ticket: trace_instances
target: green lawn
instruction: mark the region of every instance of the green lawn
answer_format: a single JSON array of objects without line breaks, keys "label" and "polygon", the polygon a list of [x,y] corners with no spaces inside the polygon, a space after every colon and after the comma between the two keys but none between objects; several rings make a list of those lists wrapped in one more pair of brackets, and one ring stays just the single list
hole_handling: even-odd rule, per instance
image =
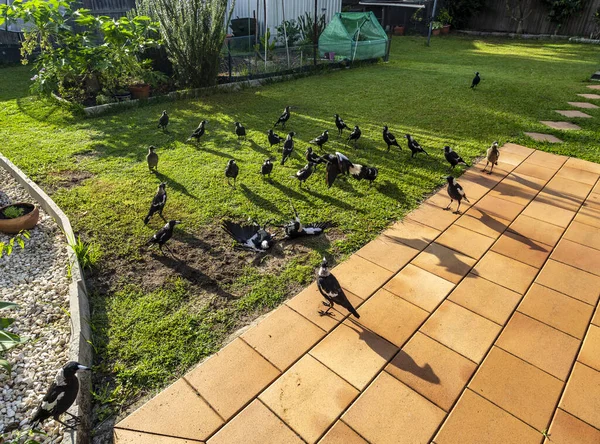
[{"label": "green lawn", "polygon": [[[584,83],[598,67],[597,47],[553,42],[528,42],[451,37],[434,39],[429,49],[422,38],[394,38],[390,63],[333,72],[238,92],[211,95],[199,100],[165,103],[87,120],[27,95],[29,72],[25,66],[0,69],[0,150],[46,188],[70,216],[74,226],[84,239],[93,240],[103,253],[100,265],[89,277],[93,315],[98,420],[120,412],[130,403],[163,387],[203,357],[217,350],[227,334],[292,295],[314,278],[314,268],[325,253],[338,262],[419,204],[425,194],[443,184],[448,171],[441,148],[448,143],[468,161],[482,154],[492,141],[511,142],[600,162],[598,119],[582,119],[582,131],[561,133],[543,127],[538,120],[562,120],[553,110],[568,108],[567,101],[577,100],[576,93],[590,92]],[[330,220],[338,224],[328,237],[304,243],[280,243],[264,259],[233,250],[231,241],[218,229],[221,218],[286,221],[290,216],[289,197],[307,221]],[[374,187],[353,180],[337,182],[330,190],[325,187],[323,168],[306,183],[310,189],[300,189],[291,175],[305,163],[302,157],[308,141],[328,128],[332,130],[327,152],[342,151],[358,163],[377,166],[381,171]],[[156,217],[147,228],[141,222],[159,181],[168,183],[169,200],[164,215],[184,221],[170,245],[182,262],[154,254],[140,247],[161,223]],[[265,134],[286,104],[294,108],[288,128],[298,133],[296,155],[284,168],[276,161],[272,184],[263,181],[258,172],[264,158],[281,156],[268,148]],[[397,137],[409,131],[432,155],[410,158],[408,150],[386,152],[380,129],[386,123]],[[347,147],[336,137],[332,114],[339,113],[349,125],[359,124],[364,133],[358,149]],[[227,159],[234,157],[241,169],[237,190],[227,187],[223,173]],[[555,145],[537,143],[523,136],[523,130],[556,134],[566,143]],[[145,162],[146,146],[157,145],[160,158],[158,178],[148,172]],[[208,119],[207,134],[199,147],[184,142],[201,119]],[[163,108],[171,115],[170,134],[159,132],[155,124]],[[238,143],[233,132],[233,121],[241,121],[249,132],[248,142]],[[482,82],[475,91],[468,88],[475,71],[481,72]],[[585,110],[597,118],[598,110]]]}]

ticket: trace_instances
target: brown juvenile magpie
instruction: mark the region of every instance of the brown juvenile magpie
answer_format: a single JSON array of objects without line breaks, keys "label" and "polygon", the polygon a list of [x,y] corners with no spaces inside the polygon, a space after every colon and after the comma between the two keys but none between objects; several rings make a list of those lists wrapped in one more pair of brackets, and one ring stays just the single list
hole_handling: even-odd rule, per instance
[{"label": "brown juvenile magpie", "polygon": [[334,306],[336,304],[340,305],[346,309],[357,318],[361,318],[349,301],[338,281],[333,274],[330,273],[327,260],[324,257],[318,272],[318,278],[317,283],[319,291],[326,300],[322,302],[328,308],[325,311],[319,310],[320,316],[328,315],[333,316],[329,312]]},{"label": "brown juvenile magpie", "polygon": [[421,146],[410,134],[406,134],[405,137],[407,138],[408,142],[408,147],[411,151],[411,157],[414,157],[414,155],[420,152],[424,152],[427,156],[428,154]]},{"label": "brown juvenile magpie", "polygon": [[153,244],[158,245],[160,251],[162,252],[162,248],[166,243],[172,236],[175,225],[180,224],[182,221],[174,220],[170,220],[151,237],[145,245],[151,245]]},{"label": "brown juvenile magpie", "polygon": [[231,187],[230,178],[233,178],[234,182],[233,184],[233,188],[235,188],[236,182],[237,177],[239,173],[239,168],[234,159],[230,159],[227,164],[225,170],[225,174],[228,183]]},{"label": "brown juvenile magpie", "polygon": [[283,146],[281,165],[284,165],[287,160],[291,155],[293,152],[294,146],[294,142],[293,138],[296,134],[293,132],[288,133],[288,134]]},{"label": "brown juvenile magpie", "polygon": [[338,135],[341,136],[343,132],[344,129],[350,129],[347,125],[338,114],[336,114],[334,115],[335,119],[335,124],[338,130]]},{"label": "brown juvenile magpie", "polygon": [[156,172],[159,159],[158,155],[155,153],[155,149],[157,149],[153,146],[149,146],[148,151],[148,153],[146,157],[147,162],[150,172]]},{"label": "brown juvenile magpie", "polygon": [[261,167],[261,173],[264,179],[265,175],[266,176],[271,180],[271,179],[270,175],[273,169],[273,164],[270,159],[266,159],[263,163]]},{"label": "brown juvenile magpie", "polygon": [[311,140],[309,143],[314,144],[315,144],[321,148],[322,148],[324,144],[328,141],[328,130],[325,130],[322,134]]},{"label": "brown juvenile magpie", "polygon": [[242,137],[245,141],[246,139],[246,131],[244,126],[239,122],[234,122],[235,128],[235,133],[237,136],[239,141]]},{"label": "brown juvenile magpie", "polygon": [[158,122],[158,128],[163,129],[161,130],[166,131],[169,121],[169,117],[166,110],[164,110],[161,115]]},{"label": "brown juvenile magpie", "polygon": [[351,142],[349,141],[354,141],[354,145],[356,146],[359,138],[361,137],[361,131],[357,125],[355,125],[347,140],[347,143]]},{"label": "brown juvenile magpie", "polygon": [[462,200],[464,199],[465,201],[470,203],[462,187],[456,180],[453,176],[448,176],[446,177],[448,184],[447,192],[451,200],[447,207],[444,209],[446,210],[450,209],[450,206],[455,199],[459,203],[455,212],[455,214],[460,214],[459,208]]},{"label": "brown juvenile magpie", "polygon": [[244,225],[225,220],[222,224],[222,229],[237,242],[236,246],[239,248],[256,252],[264,252],[271,248],[275,241],[275,237],[267,231],[268,222],[262,228],[255,222],[250,225]]},{"label": "brown juvenile magpie", "polygon": [[494,141],[491,146],[491,147],[487,149],[486,156],[486,165],[482,171],[483,172],[485,172],[488,165],[489,164],[491,163],[491,167],[489,172],[488,173],[488,174],[492,174],[492,172],[494,165],[498,165],[499,154],[498,142]]},{"label": "brown juvenile magpie", "polygon": [[401,148],[398,143],[394,135],[388,130],[388,126],[384,126],[383,129],[383,139],[387,145],[387,151],[389,151],[391,146],[397,146],[401,151]]},{"label": "brown juvenile magpie", "polygon": [[147,215],[144,220],[144,224],[147,225],[149,222],[151,217],[156,213],[158,213],[162,219],[166,221],[162,214],[165,205],[167,200],[166,185],[165,181],[164,183],[160,183],[157,191],[152,201],[151,206]]},{"label": "brown juvenile magpie", "polygon": [[274,145],[279,145],[283,140],[280,136],[275,133],[274,133],[272,129],[269,129],[267,135],[268,133],[268,140],[271,148]]},{"label": "brown juvenile magpie", "polygon": [[454,151],[452,149],[450,146],[445,146],[444,149],[444,155],[446,159],[450,164],[452,169],[457,165],[460,164],[467,165],[465,161]]},{"label": "brown juvenile magpie", "polygon": [[205,133],[205,126],[207,122],[208,121],[204,120],[200,122],[199,126],[198,126],[187,140],[188,141],[195,139],[197,144],[198,142],[199,144],[199,140]]},{"label": "brown juvenile magpie", "polygon": [[305,225],[301,223],[297,210],[296,210],[290,200],[290,204],[294,213],[294,219],[285,225],[283,228],[285,232],[285,238],[289,239],[293,239],[306,236],[319,235],[323,233],[328,228],[333,225],[329,222],[323,222],[313,223]]},{"label": "brown juvenile magpie", "polygon": [[277,121],[275,122],[274,127],[275,127],[280,123],[282,124],[282,128],[285,129],[286,122],[289,120],[290,116],[290,106],[286,106],[283,112]]}]

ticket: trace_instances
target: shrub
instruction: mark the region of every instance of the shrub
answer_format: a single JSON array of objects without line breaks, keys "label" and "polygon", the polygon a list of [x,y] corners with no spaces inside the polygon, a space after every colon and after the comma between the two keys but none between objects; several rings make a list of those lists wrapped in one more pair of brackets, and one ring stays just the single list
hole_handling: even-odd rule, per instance
[{"label": "shrub", "polygon": [[101,256],[101,252],[96,244],[92,242],[88,242],[82,241],[80,237],[78,236],[75,242],[70,242],[70,245],[73,249],[75,253],[79,263],[82,269],[91,269],[95,267],[99,260]]},{"label": "shrub", "polygon": [[547,17],[549,20],[557,25],[555,33],[556,31],[557,33],[564,23],[573,15],[582,9],[586,0],[543,0],[543,2],[548,8],[548,13]]},{"label": "shrub", "polygon": [[25,242],[24,244],[25,239],[29,239],[30,235],[28,231],[25,230],[20,232],[9,240],[8,243],[0,242],[0,258],[6,253],[7,256],[11,254],[14,248],[15,241],[23,250],[25,247]]},{"label": "shrub", "polygon": [[458,28],[463,28],[467,26],[470,19],[473,15],[482,10],[485,4],[485,0],[446,0],[445,5],[450,15],[451,15],[454,26]]},{"label": "shrub", "polygon": [[13,206],[9,206],[3,210],[3,215],[9,219],[14,219],[19,217],[23,215],[24,213],[24,209]]},{"label": "shrub", "polygon": [[[14,322],[14,318],[8,318],[0,317],[0,367],[3,367],[6,371],[10,373],[11,369],[10,363],[5,359],[1,357],[7,351],[12,348],[25,342],[26,341],[18,336],[5,330]],[[16,304],[10,302],[0,301],[0,311],[8,309],[17,308]]]}]

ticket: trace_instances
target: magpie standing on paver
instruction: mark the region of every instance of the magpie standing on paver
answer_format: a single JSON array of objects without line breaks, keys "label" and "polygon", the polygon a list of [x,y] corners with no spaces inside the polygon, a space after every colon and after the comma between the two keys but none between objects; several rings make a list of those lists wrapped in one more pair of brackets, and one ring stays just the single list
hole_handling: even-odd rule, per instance
[{"label": "magpie standing on paver", "polygon": [[296,134],[294,132],[290,132],[287,136],[283,146],[281,165],[284,165],[287,160],[291,155],[293,151],[294,147],[294,142],[293,138]]},{"label": "magpie standing on paver", "polygon": [[349,141],[354,141],[354,145],[356,146],[359,138],[360,138],[362,133],[358,126],[356,125],[350,134],[347,140],[347,143],[351,142]]},{"label": "magpie standing on paver", "polygon": [[457,210],[453,213],[460,214],[459,208],[462,200],[464,199],[465,201],[470,203],[462,187],[456,180],[453,176],[447,176],[446,178],[448,182],[448,186],[447,191],[450,197],[451,201],[445,209],[448,210],[455,199],[458,203]]},{"label": "magpie standing on paver", "polygon": [[250,225],[243,225],[225,220],[222,224],[223,230],[233,238],[237,243],[236,247],[256,252],[266,252],[275,242],[275,237],[267,231],[267,226],[269,222],[262,227],[255,222]]},{"label": "magpie standing on paver", "polygon": [[320,292],[326,300],[328,302],[321,302],[328,308],[325,311],[319,310],[319,314],[322,316],[327,315],[333,315],[328,312],[334,307],[335,304],[341,305],[357,318],[361,318],[349,301],[335,276],[330,273],[327,260],[324,257],[318,272],[318,277],[317,284]]},{"label": "magpie standing on paver", "polygon": [[264,161],[261,167],[261,174],[263,177],[267,176],[270,182],[271,178],[270,175],[273,169],[273,163],[272,163],[270,158]]},{"label": "magpie standing on paver", "polygon": [[242,126],[240,122],[234,122],[235,128],[235,133],[237,136],[239,141],[242,137],[245,141],[246,139],[246,131],[244,126]]},{"label": "magpie standing on paver", "polygon": [[408,142],[408,147],[411,151],[412,152],[411,157],[414,157],[414,155],[420,152],[424,152],[427,156],[428,154],[421,146],[410,134],[406,134],[405,137],[407,138]]},{"label": "magpie standing on paver", "polygon": [[323,222],[313,223],[305,225],[301,223],[298,213],[290,200],[290,204],[294,213],[294,219],[284,226],[282,227],[285,232],[285,237],[288,239],[293,239],[306,236],[319,235],[323,233],[328,228],[333,225],[329,222]]},{"label": "magpie standing on paver", "polygon": [[274,133],[272,129],[269,129],[268,132],[268,140],[271,148],[274,145],[279,145],[283,140],[280,136],[275,133]]},{"label": "magpie standing on paver", "polygon": [[486,165],[482,171],[483,172],[485,172],[488,165],[489,164],[491,163],[491,167],[489,172],[488,173],[488,174],[492,174],[492,172],[494,165],[498,165],[499,154],[498,142],[494,141],[491,146],[491,147],[487,149],[486,156]]},{"label": "magpie standing on paver", "polygon": [[387,145],[387,151],[389,151],[391,146],[397,146],[401,151],[401,148],[396,139],[394,135],[388,130],[388,126],[384,126],[383,129],[383,139]]},{"label": "magpie standing on paver", "polygon": [[158,155],[155,153],[155,149],[157,149],[153,146],[149,146],[148,151],[148,153],[146,157],[147,162],[150,172],[156,172],[159,159]]},{"label": "magpie standing on paver", "polygon": [[479,72],[477,72],[476,71],[475,76],[472,81],[471,88],[474,88],[480,83],[481,79],[479,75]]},{"label": "magpie standing on paver", "polygon": [[452,169],[457,165],[460,164],[467,165],[465,161],[454,151],[452,149],[450,146],[445,146],[444,149],[444,155],[446,159],[450,164]]},{"label": "magpie standing on paver", "polygon": [[205,126],[207,122],[208,121],[204,120],[200,122],[199,126],[198,126],[187,140],[188,141],[195,139],[197,144],[199,143],[199,139],[205,134]]},{"label": "magpie standing on paver", "polygon": [[169,117],[166,110],[164,110],[161,115],[158,122],[158,128],[163,129],[161,130],[166,131],[169,123]]},{"label": "magpie standing on paver", "polygon": [[336,114],[334,115],[335,119],[335,124],[338,130],[338,135],[341,136],[343,132],[344,128],[345,129],[351,130],[338,114]]},{"label": "magpie standing on paver", "polygon": [[234,182],[233,184],[233,188],[235,188],[236,182],[237,177],[239,173],[239,167],[236,163],[234,159],[230,159],[227,164],[225,170],[225,174],[228,183],[231,187],[230,178],[233,178]]},{"label": "magpie standing on paver", "polygon": [[151,237],[145,245],[150,245],[154,244],[158,245],[160,251],[162,252],[162,248],[166,243],[172,236],[175,225],[180,224],[182,221],[174,220],[170,220]]},{"label": "magpie standing on paver", "polygon": [[324,144],[328,141],[329,136],[328,135],[328,130],[325,130],[323,133],[312,140],[308,143],[315,144],[321,148],[322,148]]},{"label": "magpie standing on paver", "polygon": [[160,183],[157,191],[152,201],[151,206],[147,215],[144,219],[144,223],[146,226],[149,222],[151,217],[157,212],[163,220],[166,221],[162,214],[164,208],[167,200],[166,182]]},{"label": "magpie standing on paver", "polygon": [[309,163],[299,170],[295,175],[295,177],[299,180],[300,186],[301,187],[304,182],[311,176],[314,170],[314,166],[315,164],[311,162],[309,162]]},{"label": "magpie standing on paver", "polygon": [[274,127],[275,127],[280,123],[282,124],[282,128],[285,129],[286,122],[289,120],[290,116],[290,106],[286,106],[283,112],[277,121],[275,122]]}]

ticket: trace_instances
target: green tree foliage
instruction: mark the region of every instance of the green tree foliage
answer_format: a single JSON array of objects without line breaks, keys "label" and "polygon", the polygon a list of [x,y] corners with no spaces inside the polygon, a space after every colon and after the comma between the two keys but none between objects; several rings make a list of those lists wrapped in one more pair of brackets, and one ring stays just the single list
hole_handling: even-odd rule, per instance
[{"label": "green tree foliage", "polygon": [[583,9],[583,7],[587,0],[543,0],[543,2],[548,8],[548,19],[557,25],[556,31],[558,32],[560,28],[570,17]]},{"label": "green tree foliage", "polygon": [[444,4],[447,10],[451,16],[453,25],[458,28],[462,28],[466,27],[471,17],[475,14],[483,9],[485,4],[485,0],[446,0]]}]

